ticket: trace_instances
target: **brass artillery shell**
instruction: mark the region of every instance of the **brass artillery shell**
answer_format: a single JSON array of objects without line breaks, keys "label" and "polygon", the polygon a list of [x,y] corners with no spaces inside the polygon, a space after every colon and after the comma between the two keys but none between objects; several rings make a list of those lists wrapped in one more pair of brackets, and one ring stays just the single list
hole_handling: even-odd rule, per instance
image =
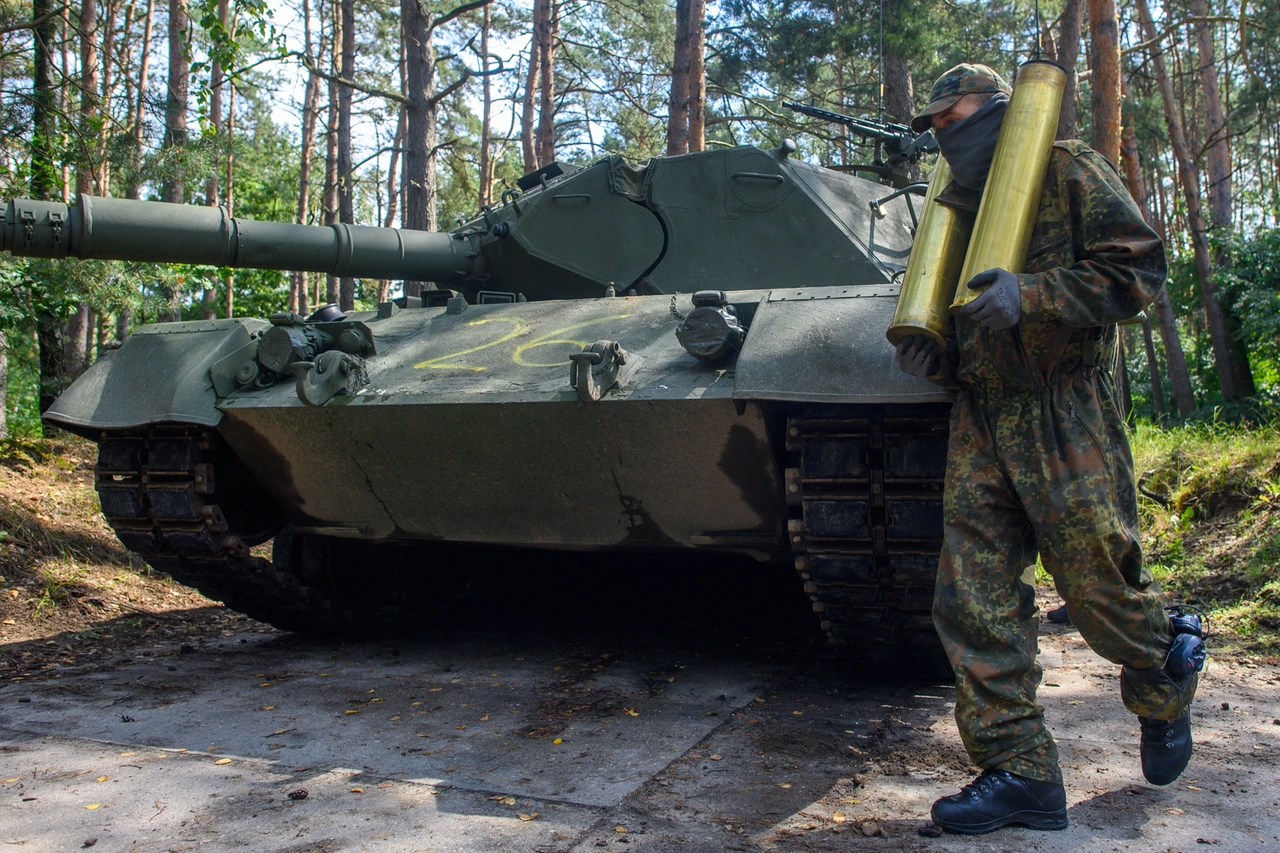
[{"label": "brass artillery shell", "polygon": [[948,307],[953,300],[970,235],[972,219],[959,214],[954,208],[935,203],[934,199],[952,180],[951,171],[944,158],[939,157],[923,204],[923,210],[902,283],[895,314],[886,334],[889,341],[896,347],[903,338],[924,333],[943,348],[949,320]]},{"label": "brass artillery shell", "polygon": [[991,167],[980,204],[951,312],[955,312],[983,292],[966,286],[973,276],[988,269],[999,267],[1018,274],[1023,271],[1059,116],[1066,77],[1062,67],[1050,61],[1034,60],[1021,65],[999,135]]}]

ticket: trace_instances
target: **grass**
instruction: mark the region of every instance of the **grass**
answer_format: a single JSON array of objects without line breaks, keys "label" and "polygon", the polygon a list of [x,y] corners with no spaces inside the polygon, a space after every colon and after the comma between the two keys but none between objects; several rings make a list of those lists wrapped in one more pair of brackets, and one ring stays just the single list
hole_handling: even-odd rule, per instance
[{"label": "grass", "polygon": [[1280,420],[1254,425],[1201,423],[1165,428],[1140,423],[1132,438],[1135,466],[1141,485],[1140,508],[1148,565],[1171,599],[1185,602],[1207,612],[1218,631],[1226,630],[1232,642],[1246,652],[1280,655]]}]

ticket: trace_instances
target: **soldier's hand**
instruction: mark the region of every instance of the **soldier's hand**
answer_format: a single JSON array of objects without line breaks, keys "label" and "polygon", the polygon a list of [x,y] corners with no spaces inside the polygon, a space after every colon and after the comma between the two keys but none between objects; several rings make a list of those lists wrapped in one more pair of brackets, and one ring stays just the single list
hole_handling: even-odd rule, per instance
[{"label": "soldier's hand", "polygon": [[994,268],[980,273],[971,279],[967,286],[973,289],[989,286],[987,290],[961,309],[961,314],[994,330],[1005,330],[1017,324],[1021,317],[1021,301],[1017,278],[1012,272],[999,268]]},{"label": "soldier's hand", "polygon": [[924,335],[914,335],[902,339],[895,350],[895,362],[902,371],[915,377],[926,378],[937,370],[938,346],[935,341]]}]

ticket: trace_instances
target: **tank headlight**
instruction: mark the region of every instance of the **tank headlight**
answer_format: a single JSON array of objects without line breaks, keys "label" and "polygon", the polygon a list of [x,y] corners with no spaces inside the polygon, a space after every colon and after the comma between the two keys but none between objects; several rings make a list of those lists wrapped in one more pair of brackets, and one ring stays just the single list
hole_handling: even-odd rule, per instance
[{"label": "tank headlight", "polygon": [[680,343],[689,354],[702,361],[717,361],[738,350],[746,336],[746,331],[742,326],[733,307],[728,305],[726,296],[723,291],[699,291],[693,295],[694,309],[681,320],[676,330],[676,335]]}]

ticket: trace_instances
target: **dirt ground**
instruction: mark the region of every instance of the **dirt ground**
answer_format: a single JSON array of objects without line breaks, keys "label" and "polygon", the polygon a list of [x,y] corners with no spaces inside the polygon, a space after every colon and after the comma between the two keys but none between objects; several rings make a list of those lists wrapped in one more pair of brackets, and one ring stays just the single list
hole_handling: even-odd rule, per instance
[{"label": "dirt ground", "polygon": [[289,635],[239,616],[133,563],[94,514],[90,447],[72,442],[30,465],[10,452],[0,473],[0,733],[0,843],[15,850],[371,850],[690,851],[755,850],[1103,851],[1280,850],[1280,666],[1235,652],[1213,657],[1195,707],[1196,756],[1184,778],[1163,789],[1145,784],[1138,769],[1136,721],[1120,707],[1116,669],[1090,652],[1071,627],[1042,627],[1043,703],[1063,756],[1072,826],[1060,834],[1011,829],[977,839],[930,835],[928,806],[973,776],[951,718],[953,691],[948,684],[870,682],[856,673],[856,649],[839,656],[821,644],[792,575],[736,564],[639,566],[629,573],[510,575],[475,590],[414,631],[358,643],[321,642]]}]

